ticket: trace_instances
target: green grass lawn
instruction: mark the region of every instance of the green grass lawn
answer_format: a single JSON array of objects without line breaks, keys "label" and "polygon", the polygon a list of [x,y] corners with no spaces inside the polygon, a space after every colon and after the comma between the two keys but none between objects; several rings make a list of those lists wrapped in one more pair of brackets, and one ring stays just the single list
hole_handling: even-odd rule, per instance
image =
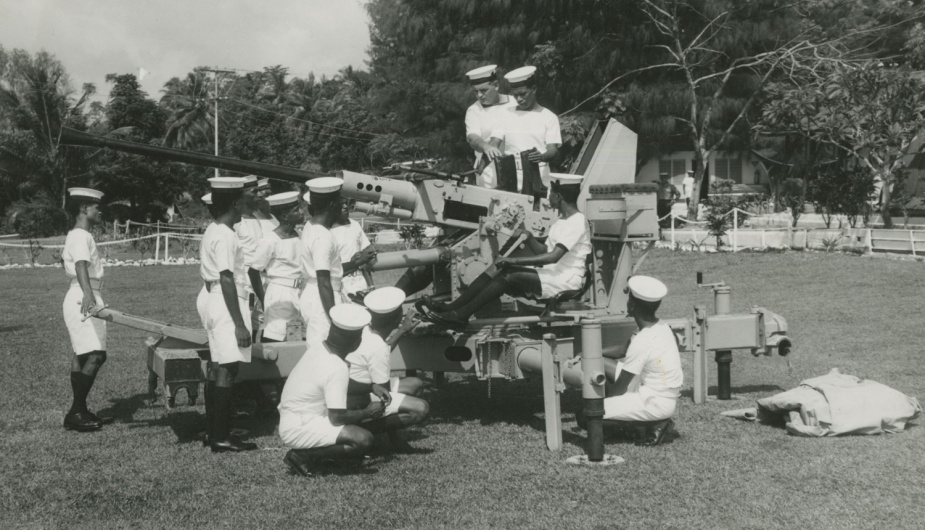
[{"label": "green grass lawn", "polygon": [[[407,434],[418,455],[377,454],[361,474],[336,474],[305,479],[287,474],[274,421],[244,417],[236,420],[262,448],[252,453],[214,455],[197,443],[203,420],[201,405],[188,407],[182,395],[173,411],[146,401],[145,333],[110,324],[109,358],[91,395],[91,408],[117,416],[117,423],[95,434],[65,432],[60,425],[69,403],[69,343],[60,313],[66,282],[60,269],[0,271],[0,290],[7,305],[0,322],[0,527],[349,527],[496,527],[603,528],[626,527],[762,528],[920,527],[925,519],[925,432],[920,421],[900,435],[822,439],[794,438],[780,429],[720,417],[719,411],[742,407],[837,367],[846,373],[879,381],[913,396],[925,397],[925,366],[918,328],[925,310],[925,272],[920,262],[813,253],[701,254],[654,251],[639,271],[662,278],[671,290],[660,314],[671,318],[689,315],[696,303],[710,303],[710,293],[694,286],[695,271],[704,270],[707,281],[725,280],[732,286],[734,312],[760,304],[788,318],[795,347],[789,361],[736,352],[731,374],[736,400],[695,405],[690,401],[691,357],[685,354],[686,391],[675,420],[679,436],[658,448],[639,448],[617,438],[607,438],[607,452],[625,457],[626,464],[607,468],[575,468],[563,463],[566,456],[583,453],[584,434],[574,429],[573,411],[580,401],[570,392],[564,401],[565,450],[554,454],[544,448],[541,387],[536,381],[494,382],[490,399],[484,382],[458,377],[426,395],[432,406],[431,420]],[[194,303],[199,280],[196,266],[107,268],[106,303],[119,310],[190,326],[199,325]]]}]

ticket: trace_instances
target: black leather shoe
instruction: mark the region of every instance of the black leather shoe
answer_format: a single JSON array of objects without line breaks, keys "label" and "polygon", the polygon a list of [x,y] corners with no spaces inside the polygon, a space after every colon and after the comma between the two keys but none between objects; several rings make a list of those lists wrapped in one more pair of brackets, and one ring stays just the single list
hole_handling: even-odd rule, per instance
[{"label": "black leather shoe", "polygon": [[292,472],[301,476],[312,476],[313,474],[309,468],[308,463],[304,460],[293,450],[289,450],[284,458],[284,462]]},{"label": "black leather shoe", "polygon": [[87,415],[94,421],[98,422],[102,425],[108,425],[114,423],[114,417],[109,416],[99,417],[94,412],[87,411]]},{"label": "black leather shoe", "polygon": [[644,440],[641,441],[637,440],[636,445],[643,446],[656,446],[661,444],[664,440],[667,434],[673,428],[673,419],[668,419],[650,423],[646,428],[646,434]]},{"label": "black leather shoe", "polygon": [[102,425],[98,422],[94,420],[85,413],[81,412],[76,412],[65,415],[63,425],[66,430],[73,430],[79,432],[90,432],[100,430]]},{"label": "black leather shoe", "polygon": [[468,326],[468,321],[464,321],[460,319],[448,318],[425,307],[422,315],[422,319],[442,327],[458,332],[463,332]]},{"label": "black leather shoe", "polygon": [[230,435],[227,440],[210,440],[210,445],[212,453],[231,452],[240,452],[258,449],[256,443],[243,442],[235,437]]}]

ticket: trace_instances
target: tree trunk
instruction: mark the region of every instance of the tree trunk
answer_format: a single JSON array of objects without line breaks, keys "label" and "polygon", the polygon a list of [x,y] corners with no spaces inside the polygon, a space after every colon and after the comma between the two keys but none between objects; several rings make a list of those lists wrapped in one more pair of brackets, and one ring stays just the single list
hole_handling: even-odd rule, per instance
[{"label": "tree trunk", "polygon": [[882,186],[881,189],[882,194],[881,207],[881,216],[883,220],[884,228],[890,229],[894,227],[890,213],[891,191],[891,187],[893,183],[892,175],[881,175]]}]

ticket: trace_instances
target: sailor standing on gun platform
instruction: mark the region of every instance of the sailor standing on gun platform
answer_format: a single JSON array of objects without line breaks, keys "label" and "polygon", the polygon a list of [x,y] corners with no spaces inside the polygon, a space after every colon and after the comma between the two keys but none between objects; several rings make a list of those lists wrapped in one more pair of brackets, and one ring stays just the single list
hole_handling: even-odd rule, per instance
[{"label": "sailor standing on gun platform", "polygon": [[423,388],[423,382],[417,377],[391,377],[391,347],[385,340],[402,319],[402,305],[405,300],[405,293],[397,287],[382,287],[369,292],[363,299],[363,303],[372,315],[369,327],[363,331],[363,337],[360,346],[345,358],[349,365],[350,382],[348,388],[348,409],[364,408],[371,400],[380,400],[386,405],[383,417],[364,422],[360,425],[373,433],[386,432],[395,450],[408,453],[412,448],[398,435],[398,430],[421,423],[429,413],[429,404],[418,396]]},{"label": "sailor standing on gun platform", "polygon": [[238,238],[232,228],[239,221],[244,205],[243,194],[245,179],[233,177],[216,177],[210,179],[215,220],[207,229],[200,244],[201,275],[208,293],[205,316],[211,361],[206,391],[207,440],[213,452],[235,452],[257,449],[256,444],[244,442],[231,434],[232,386],[241,362],[251,362],[251,344],[250,315],[244,267],[244,257]]},{"label": "sailor standing on gun platform", "polygon": [[301,237],[302,245],[301,265],[305,283],[300,300],[300,310],[305,324],[306,342],[310,345],[322,342],[328,334],[330,326],[329,312],[334,306],[343,302],[342,289],[343,269],[336,242],[330,230],[336,220],[341,214],[342,203],[341,190],[344,180],[333,177],[319,177],[306,182],[310,191],[303,197],[311,206],[312,216],[303,229]]},{"label": "sailor standing on gun platform", "polygon": [[632,338],[623,361],[619,363],[615,384],[607,386],[604,404],[604,421],[630,422],[637,428],[636,445],[651,446],[660,444],[673,425],[671,418],[674,414],[683,381],[683,375],[676,339],[668,324],[659,320],[655,314],[662,300],[667,293],[667,287],[659,280],[646,276],[632,276],[628,282],[627,314],[635,319],[639,329]]},{"label": "sailor standing on gun platform", "polygon": [[292,191],[269,196],[267,201],[275,218],[279,220],[278,228],[266,234],[258,247],[251,268],[267,273],[267,284],[261,304],[264,310],[265,324],[261,341],[265,343],[285,341],[288,323],[295,318],[301,318],[299,307],[299,300],[304,282],[301,265],[302,243],[295,227],[303,222],[304,218],[299,200],[299,192]]},{"label": "sailor standing on gun platform", "polygon": [[362,226],[357,222],[349,217],[350,203],[344,199],[340,215],[331,230],[337,244],[340,258],[343,265],[344,275],[342,282],[342,290],[345,297],[349,298],[369,288],[372,282],[371,274],[364,266],[375,261],[376,257],[376,250],[364,232]]},{"label": "sailor standing on gun platform", "polygon": [[92,316],[105,306],[100,294],[104,274],[103,267],[94,239],[89,230],[101,221],[100,203],[103,193],[96,190],[85,188],[69,188],[68,213],[75,218],[74,227],[67,235],[62,256],[63,266],[71,284],[63,300],[63,315],[75,356],[72,361],[70,376],[73,395],[72,405],[64,418],[64,429],[82,432],[99,430],[103,424],[111,423],[113,418],[100,418],[88,409],[86,400],[101,367],[107,359],[106,347],[107,335],[106,322]]},{"label": "sailor standing on gun platform", "polygon": [[323,340],[308,343],[309,347],[290,374],[284,386],[279,405],[280,417],[279,434],[283,443],[292,448],[283,459],[292,472],[305,476],[312,475],[312,465],[336,460],[361,459],[373,443],[373,434],[356,424],[381,416],[385,407],[381,400],[372,401],[363,410],[347,410],[348,366],[344,359],[360,345],[363,329],[370,321],[370,315],[365,309],[355,304],[340,304],[329,310],[333,324]]},{"label": "sailor standing on gun platform", "polygon": [[517,103],[512,97],[498,93],[497,65],[488,65],[471,70],[465,74],[477,97],[476,101],[468,107],[465,115],[466,139],[475,152],[474,168],[478,170],[477,185],[494,189],[497,185],[494,167],[491,162],[504,155],[499,147],[490,143],[491,134],[497,127],[498,117],[502,111],[515,107]]},{"label": "sailor standing on gun platform", "polygon": [[[503,109],[499,114],[497,126],[491,134],[491,143],[496,146],[503,146],[503,152],[505,156],[513,155],[513,162],[516,167],[516,191],[533,195],[545,197],[544,188],[549,186],[549,162],[554,161],[558,155],[558,149],[562,142],[558,117],[552,112],[537,103],[535,81],[536,66],[524,66],[510,72],[503,77],[510,83],[511,95],[516,102],[516,107]],[[494,186],[486,185],[488,187],[497,187],[503,179],[501,174]],[[498,162],[504,170],[504,159]]]}]

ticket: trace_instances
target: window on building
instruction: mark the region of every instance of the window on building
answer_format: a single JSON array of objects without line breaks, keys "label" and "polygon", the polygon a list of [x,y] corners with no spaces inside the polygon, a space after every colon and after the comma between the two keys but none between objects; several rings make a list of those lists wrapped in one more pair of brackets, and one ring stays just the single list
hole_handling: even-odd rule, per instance
[{"label": "window on building", "polygon": [[741,158],[715,158],[713,165],[713,172],[714,176],[720,179],[731,180],[736,183],[742,183],[742,166],[743,166]]},{"label": "window on building", "polygon": [[685,175],[686,169],[686,159],[661,159],[659,162],[659,174],[664,173],[668,173],[671,178]]}]

